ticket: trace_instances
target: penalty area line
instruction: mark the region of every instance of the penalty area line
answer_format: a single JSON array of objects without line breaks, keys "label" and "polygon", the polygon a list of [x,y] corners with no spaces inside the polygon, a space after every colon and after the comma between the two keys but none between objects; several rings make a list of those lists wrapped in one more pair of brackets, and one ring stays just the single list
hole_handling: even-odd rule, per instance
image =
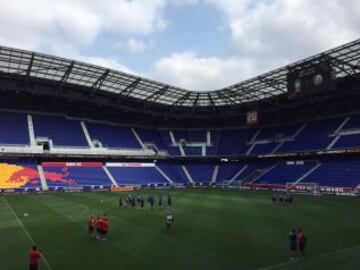
[{"label": "penalty area line", "polygon": [[[28,231],[22,222],[19,218],[15,211],[11,205],[6,199],[4,196],[2,197],[4,201],[10,209],[15,217],[18,223],[23,230],[25,234],[33,245],[35,244],[34,240],[33,239]],[[42,257],[43,261],[49,270],[52,270],[52,268],[46,259],[44,255],[42,255]]]},{"label": "penalty area line", "polygon": [[301,263],[311,262],[328,257],[356,250],[360,250],[360,246],[356,246],[348,248],[339,250],[337,250],[332,252],[320,254],[315,256],[300,260],[301,261],[290,261],[282,263],[272,265],[264,267],[259,268],[258,270],[265,270],[280,269],[288,266],[297,265],[301,265]]}]

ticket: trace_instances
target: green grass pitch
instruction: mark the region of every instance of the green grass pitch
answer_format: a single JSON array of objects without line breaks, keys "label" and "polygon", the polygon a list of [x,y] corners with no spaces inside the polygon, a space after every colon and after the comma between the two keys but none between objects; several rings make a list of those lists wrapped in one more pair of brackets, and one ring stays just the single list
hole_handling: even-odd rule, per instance
[{"label": "green grass pitch", "polygon": [[[212,190],[171,191],[173,198],[173,212],[175,220],[172,231],[168,233],[165,228],[166,207],[150,210],[148,205],[143,209],[119,208],[118,203],[119,193],[100,192],[96,193],[74,193],[0,197],[0,270],[11,270],[27,269],[27,255],[33,241],[43,249],[47,264],[42,261],[40,269],[92,270],[145,269],[149,270],[176,269],[188,270],[197,269],[360,269],[360,202],[359,198],[295,196],[295,206],[274,205],[271,201],[271,193],[263,192],[247,192]],[[296,262],[289,262],[288,239],[289,230],[298,226],[302,227],[308,240],[307,258]],[[87,234],[87,216],[95,214],[107,213],[110,220],[109,238],[107,242],[91,241]],[[167,195],[165,191],[155,191],[156,196],[161,192]],[[24,218],[24,213],[30,214]],[[147,195],[151,191],[144,191]]]}]

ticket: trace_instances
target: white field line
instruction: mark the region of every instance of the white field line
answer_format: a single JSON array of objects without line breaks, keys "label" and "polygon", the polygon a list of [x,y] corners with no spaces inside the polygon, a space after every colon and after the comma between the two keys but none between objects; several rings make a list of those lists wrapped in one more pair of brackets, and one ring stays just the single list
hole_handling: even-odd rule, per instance
[{"label": "white field line", "polygon": [[[23,230],[25,234],[34,246],[35,243],[33,239],[26,228],[18,217],[12,206],[10,205],[4,196],[2,197],[4,201],[8,206],[11,210],[15,217],[18,223]],[[49,270],[52,270],[52,268],[49,264],[44,255],[42,255],[42,257],[43,261]]]},{"label": "white field line", "polygon": [[301,264],[301,262],[305,262],[303,263],[309,262],[316,261],[316,260],[332,256],[344,253],[355,250],[360,250],[360,246],[356,246],[354,247],[348,248],[335,251],[327,253],[320,254],[309,258],[303,259],[299,261],[292,261],[276,264],[260,268],[257,270],[266,270],[279,269],[292,265]]}]

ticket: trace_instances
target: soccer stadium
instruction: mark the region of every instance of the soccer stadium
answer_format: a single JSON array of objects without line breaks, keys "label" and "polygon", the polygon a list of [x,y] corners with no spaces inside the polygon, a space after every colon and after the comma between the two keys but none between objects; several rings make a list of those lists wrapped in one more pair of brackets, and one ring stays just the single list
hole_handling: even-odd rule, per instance
[{"label": "soccer stadium", "polygon": [[360,269],[360,215],[356,214],[360,205],[360,40],[358,39],[311,55],[286,65],[216,90],[198,91],[133,74],[122,70],[52,54],[0,45],[0,270],[39,269],[104,269],[260,269]]}]

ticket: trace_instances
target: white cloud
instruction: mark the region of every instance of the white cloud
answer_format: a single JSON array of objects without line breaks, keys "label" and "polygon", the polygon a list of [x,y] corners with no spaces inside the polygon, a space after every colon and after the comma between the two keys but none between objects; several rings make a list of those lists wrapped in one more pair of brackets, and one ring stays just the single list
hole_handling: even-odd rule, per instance
[{"label": "white cloud", "polygon": [[139,39],[131,38],[130,40],[118,42],[116,45],[116,47],[122,50],[124,50],[134,54],[141,53],[145,51],[147,49],[153,46],[154,42],[152,41],[151,41],[148,43]]},{"label": "white cloud", "polygon": [[[123,64],[115,57],[103,57],[99,51],[99,55],[85,55],[80,53],[81,49],[92,45],[100,35],[107,31],[113,34],[124,33],[138,35],[148,35],[156,31],[162,31],[167,25],[162,13],[166,0],[153,0],[149,1],[137,0],[63,0],[59,1],[45,0],[0,0],[0,45],[30,50],[47,52],[61,57],[65,57],[119,70],[133,74],[137,73]],[[134,39],[129,44],[129,49],[133,51],[143,50],[141,42]]]},{"label": "white cloud", "polygon": [[71,46],[53,46],[53,54],[57,56],[84,62],[99,66],[106,68],[109,68],[120,71],[139,76],[139,73],[123,64],[115,55],[106,57],[80,54],[78,51]]},{"label": "white cloud", "polygon": [[353,40],[360,36],[360,1],[354,0],[343,1],[339,0],[330,1],[326,0],[276,0],[272,1],[228,0],[177,0],[177,4],[195,4],[201,1],[215,6],[223,12],[225,21],[231,34],[230,40],[232,45],[231,57],[222,58],[213,57],[205,58],[193,52],[178,52],[157,60],[154,65],[153,76],[159,80],[196,90],[221,88],[248,78],[279,67]]},{"label": "white cloud", "polygon": [[221,88],[266,71],[355,39],[360,36],[360,1],[356,0],[260,0],[256,1],[246,0],[63,0],[59,1],[45,0],[0,0],[0,44],[15,47],[45,52],[94,63],[132,73],[137,73],[127,67],[116,57],[103,57],[101,50],[94,55],[84,55],[79,52],[93,45],[97,39],[107,33],[115,35],[120,33],[132,37],[118,45],[132,53],[140,53],[152,45],[143,41],[154,39],[151,35],[166,28],[168,24],[164,14],[166,5],[171,4],[173,8],[184,5],[208,4],[222,11],[223,16],[219,23],[225,24],[230,34],[231,50],[226,52],[227,57],[203,57],[200,52],[184,51],[162,56],[153,63],[148,74],[155,79],[196,90]]},{"label": "white cloud", "polygon": [[0,43],[4,45],[18,47],[33,50],[49,50],[54,46],[58,46],[62,44],[76,48],[93,44],[100,34],[107,31],[114,33],[125,33],[141,35],[148,35],[154,32],[163,30],[167,24],[163,16],[163,9],[166,3],[166,0],[153,0],[149,1],[137,0],[64,0],[60,1],[44,0],[13,0],[9,1],[5,0],[0,0]]},{"label": "white cloud", "polygon": [[231,32],[233,45],[238,55],[246,55],[253,58],[255,62],[264,60],[270,63],[272,59],[282,63],[287,63],[342,44],[356,39],[360,33],[360,2],[355,0],[344,1],[338,0],[329,1],[325,0],[277,0],[273,1],[225,0],[206,0],[211,2],[223,10],[227,17],[228,25]]},{"label": "white cloud", "polygon": [[198,56],[195,52],[188,51],[181,53],[175,53],[167,57],[162,58],[155,62],[151,74],[151,76],[161,81],[165,81],[178,86],[194,90],[214,90],[227,85],[236,83],[242,78],[252,75],[255,71],[259,69],[251,59],[235,57],[231,57],[223,59],[217,57],[203,58]]},{"label": "white cloud", "polygon": [[110,57],[106,58],[102,57],[84,56],[80,55],[76,57],[73,57],[79,60],[88,63],[107,68],[111,68],[111,69],[135,75],[139,75],[137,72],[118,61],[115,57]]}]

